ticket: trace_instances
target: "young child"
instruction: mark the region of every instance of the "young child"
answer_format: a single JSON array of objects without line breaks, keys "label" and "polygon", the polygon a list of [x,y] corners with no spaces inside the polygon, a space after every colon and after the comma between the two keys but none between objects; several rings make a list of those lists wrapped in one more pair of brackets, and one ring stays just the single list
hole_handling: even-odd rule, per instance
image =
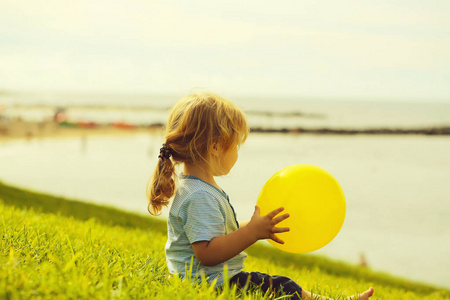
[{"label": "young child", "polygon": [[[288,295],[292,295],[291,299],[312,298],[311,293],[303,289],[295,282],[285,276],[272,276],[257,272],[242,272],[247,255],[243,251],[260,239],[271,239],[279,243],[284,242],[274,234],[286,232],[289,228],[275,226],[290,216],[286,214],[278,215],[283,211],[281,207],[261,217],[257,205],[250,221],[238,223],[235,213],[228,196],[217,184],[214,177],[228,174],[237,161],[239,146],[245,142],[249,129],[245,114],[230,101],[212,93],[203,92],[191,95],[181,99],[172,110],[166,128],[165,142],[161,148],[157,167],[147,188],[148,208],[150,213],[158,215],[163,206],[168,206],[170,198],[174,196],[168,219],[168,239],[165,249],[169,272],[185,278],[185,271],[192,266],[192,277],[198,281],[203,273],[210,282],[216,280],[217,287],[224,284],[224,264],[228,267],[229,284],[236,284],[240,287],[244,287],[248,280],[264,292],[270,289],[276,293],[282,291]],[[350,297],[350,299],[367,299],[373,295],[373,287],[361,294]],[[177,164],[184,164],[182,174],[177,176],[174,169]],[[176,181],[179,177],[179,187],[176,188]]]}]

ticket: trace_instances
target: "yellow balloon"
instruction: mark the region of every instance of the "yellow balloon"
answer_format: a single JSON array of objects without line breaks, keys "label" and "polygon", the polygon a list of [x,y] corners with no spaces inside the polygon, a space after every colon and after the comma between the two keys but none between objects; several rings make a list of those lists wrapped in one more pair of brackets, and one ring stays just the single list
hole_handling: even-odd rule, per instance
[{"label": "yellow balloon", "polygon": [[290,227],[290,232],[277,234],[278,237],[285,241],[285,244],[279,244],[271,240],[267,240],[274,246],[285,251],[295,253],[305,253],[314,251],[327,245],[339,232],[344,222],[346,210],[346,204],[343,190],[335,178],[327,171],[314,165],[298,164],[282,169],[272,176],[264,185],[258,197],[257,204],[260,208],[262,216],[279,207],[286,208],[282,213],[289,213],[290,217],[275,226],[280,227]]}]

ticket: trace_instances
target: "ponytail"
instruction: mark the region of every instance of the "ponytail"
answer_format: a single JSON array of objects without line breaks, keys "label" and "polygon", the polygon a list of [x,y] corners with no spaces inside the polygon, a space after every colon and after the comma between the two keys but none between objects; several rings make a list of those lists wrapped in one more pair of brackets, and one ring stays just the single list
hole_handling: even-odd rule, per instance
[{"label": "ponytail", "polygon": [[163,143],[163,147],[160,149],[160,153],[158,162],[152,177],[147,187],[147,197],[149,201],[148,208],[149,213],[156,216],[159,215],[161,210],[163,206],[168,206],[169,202],[169,199],[173,196],[175,188],[175,181],[173,177],[175,167],[170,158],[172,150]]}]

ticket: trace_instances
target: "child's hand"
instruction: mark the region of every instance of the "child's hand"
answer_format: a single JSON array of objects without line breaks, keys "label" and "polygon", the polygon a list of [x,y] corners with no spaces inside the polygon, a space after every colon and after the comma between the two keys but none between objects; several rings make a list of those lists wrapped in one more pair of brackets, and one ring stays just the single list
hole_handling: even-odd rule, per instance
[{"label": "child's hand", "polygon": [[275,227],[275,225],[288,218],[289,214],[282,215],[274,218],[285,208],[281,207],[270,212],[264,216],[260,216],[260,208],[257,206],[255,206],[255,210],[253,215],[250,221],[246,227],[250,232],[257,240],[262,239],[271,239],[277,243],[284,244],[284,241],[277,237],[274,233],[279,233],[286,232],[290,230],[288,227]]}]

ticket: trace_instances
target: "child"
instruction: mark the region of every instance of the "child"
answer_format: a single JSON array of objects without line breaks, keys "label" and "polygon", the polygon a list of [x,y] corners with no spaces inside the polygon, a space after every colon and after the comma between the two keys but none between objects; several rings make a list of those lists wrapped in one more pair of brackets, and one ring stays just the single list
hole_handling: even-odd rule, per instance
[{"label": "child", "polygon": [[[237,160],[239,147],[246,140],[249,130],[245,114],[231,102],[217,95],[203,92],[191,95],[180,100],[173,108],[166,127],[165,142],[161,148],[157,167],[147,188],[148,208],[150,213],[158,215],[163,206],[168,206],[170,197],[174,196],[168,219],[168,240],[165,248],[169,272],[185,277],[185,270],[190,268],[192,259],[192,277],[199,280],[202,273],[206,275],[209,282],[216,280],[217,287],[224,284],[224,265],[227,265],[230,284],[236,284],[240,287],[245,286],[248,280],[266,292],[269,288],[276,293],[282,291],[288,295],[292,295],[291,299],[312,298],[311,293],[302,289],[298,284],[286,277],[269,275],[256,272],[247,273],[242,271],[247,256],[243,251],[258,240],[269,238],[279,243],[284,242],[274,234],[289,231],[289,228],[275,226],[290,216],[286,214],[280,215],[284,208],[279,208],[261,217],[257,205],[250,221],[238,223],[234,210],[227,195],[216,183],[214,177],[228,174]],[[175,182],[176,178],[175,169],[176,164],[183,164],[184,169],[179,178],[180,186],[176,189]],[[364,292],[349,299],[367,299],[373,295],[373,287]]]}]

